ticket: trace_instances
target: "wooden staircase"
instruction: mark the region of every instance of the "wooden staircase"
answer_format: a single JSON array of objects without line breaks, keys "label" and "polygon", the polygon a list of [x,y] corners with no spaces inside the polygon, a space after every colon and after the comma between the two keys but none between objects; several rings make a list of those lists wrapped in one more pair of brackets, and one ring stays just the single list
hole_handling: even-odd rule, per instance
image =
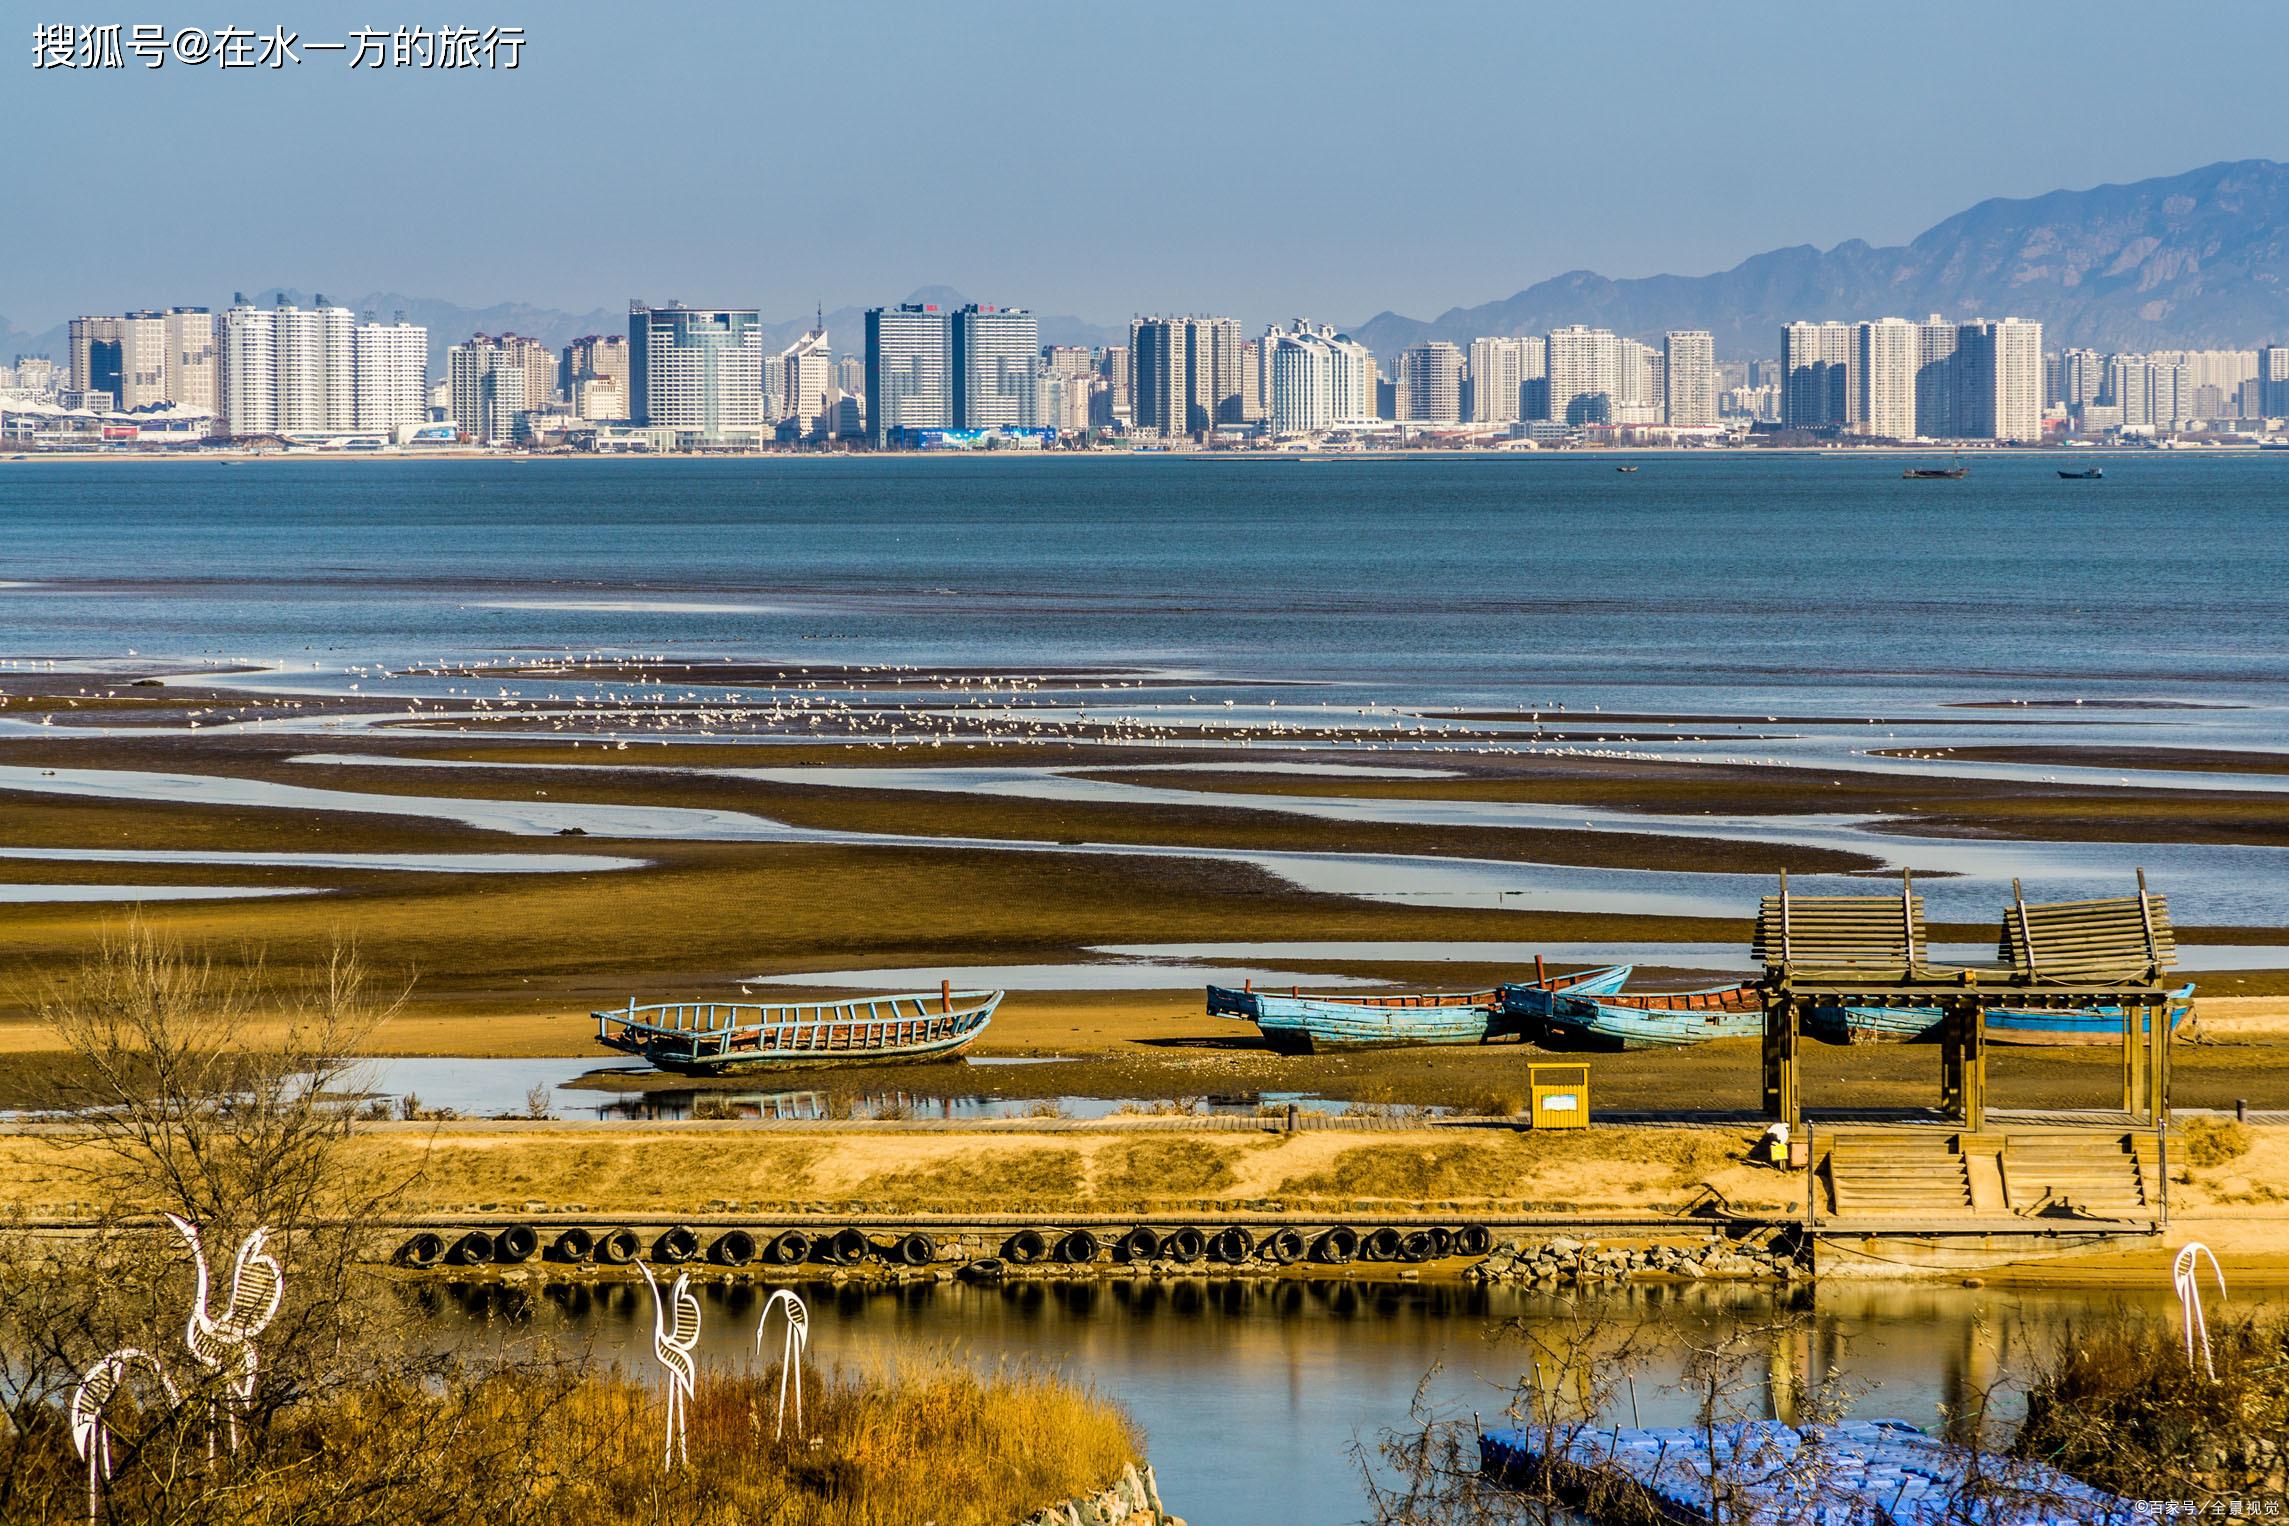
[{"label": "wooden staircase", "polygon": [[2008,1135],[2001,1156],[2005,1197],[2012,1213],[2042,1217],[2090,1217],[2121,1220],[2152,1220],[2160,1215],[2163,1191],[2158,1147],[2154,1135],[2142,1132],[2104,1133],[2059,1132]]},{"label": "wooden staircase", "polygon": [[1855,1223],[1866,1220],[1973,1221],[1989,1226],[2005,1220],[2151,1223],[2161,1216],[2163,1196],[2159,1150],[2153,1134],[2136,1131],[2064,1129],[1999,1133],[1899,1129],[1825,1134],[1817,1164],[1827,1189],[1825,1217]]},{"label": "wooden staircase", "polygon": [[1948,1218],[1966,1216],[1974,1207],[1972,1183],[1965,1156],[1957,1150],[1954,1134],[1897,1132],[1831,1135],[1825,1149],[1825,1170],[1834,1215],[1844,1218]]}]

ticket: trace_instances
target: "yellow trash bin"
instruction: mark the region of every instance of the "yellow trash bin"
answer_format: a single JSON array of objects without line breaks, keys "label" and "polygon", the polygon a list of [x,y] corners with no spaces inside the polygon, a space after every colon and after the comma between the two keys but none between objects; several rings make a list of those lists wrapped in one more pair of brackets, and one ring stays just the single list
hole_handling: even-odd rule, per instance
[{"label": "yellow trash bin", "polygon": [[1587,1126],[1589,1119],[1589,1066],[1585,1064],[1529,1064],[1530,1126],[1534,1128],[1579,1128]]}]

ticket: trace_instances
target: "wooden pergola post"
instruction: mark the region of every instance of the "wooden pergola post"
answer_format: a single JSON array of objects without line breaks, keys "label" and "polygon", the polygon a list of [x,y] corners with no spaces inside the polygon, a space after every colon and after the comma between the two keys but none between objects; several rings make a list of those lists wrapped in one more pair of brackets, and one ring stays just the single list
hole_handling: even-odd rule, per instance
[{"label": "wooden pergola post", "polygon": [[1797,1003],[1784,987],[1777,991],[1768,990],[1765,1001],[1765,1030],[1763,1040],[1763,1107],[1768,1119],[1793,1126],[1801,1122],[1800,1100]]},{"label": "wooden pergola post", "polygon": [[1980,1132],[1984,1129],[1987,1079],[1986,1026],[1983,1007],[1975,996],[1966,996],[1959,1001],[1962,1031],[1962,1068],[1959,1119],[1967,1132]]},{"label": "wooden pergola post", "polygon": [[2143,1009],[2147,1015],[2150,1047],[2147,1079],[2149,1095],[2150,1121],[2157,1127],[2166,1127],[2169,1114],[2170,1023],[2168,997],[2164,995],[2150,1000]]}]

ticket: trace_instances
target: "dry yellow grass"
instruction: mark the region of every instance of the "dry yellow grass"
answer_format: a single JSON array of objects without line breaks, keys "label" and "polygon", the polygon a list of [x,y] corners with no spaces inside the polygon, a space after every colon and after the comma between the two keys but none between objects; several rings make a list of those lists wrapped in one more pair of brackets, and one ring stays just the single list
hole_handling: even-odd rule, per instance
[{"label": "dry yellow grass", "polygon": [[[1738,1203],[1801,1201],[1802,1177],[1740,1162],[1745,1136],[1725,1131],[1613,1128],[1558,1134],[1420,1128],[1365,1135],[1338,1131],[1161,1133],[1123,1127],[1118,1122],[1065,1131],[978,1131],[822,1126],[799,1136],[726,1124],[509,1125],[382,1125],[363,1130],[345,1153],[341,1190],[354,1194],[410,1178],[403,1211],[413,1215],[565,1212],[607,1214],[1044,1213],[1237,1211],[1272,1202],[1302,1212],[1342,1213],[1359,1204],[1397,1213],[1414,1206],[1495,1213],[1565,1207],[1626,1212],[1674,1208],[1704,1179]],[[83,1214],[68,1141],[0,1134],[0,1206],[40,1219]]]},{"label": "dry yellow grass", "polygon": [[[524,1526],[605,1520],[655,1526],[830,1526],[1009,1526],[1043,1507],[1102,1487],[1143,1456],[1141,1436],[1118,1406],[1049,1372],[1022,1367],[980,1374],[945,1357],[925,1356],[873,1371],[807,1375],[804,1431],[775,1438],[776,1374],[700,1377],[688,1423],[689,1466],[662,1465],[660,1389],[620,1375],[528,1372],[470,1380],[442,1395],[387,1378],[286,1409],[224,1476],[180,1468],[184,1424],[160,1420],[147,1445],[121,1445],[124,1460],[106,1499],[109,1520],[166,1519],[218,1526],[286,1520],[381,1524],[417,1520],[443,1526]],[[55,1412],[42,1407],[33,1433],[0,1453],[11,1519],[71,1521],[85,1509],[85,1474],[69,1457]],[[120,1413],[113,1420],[141,1440],[148,1422]]]}]

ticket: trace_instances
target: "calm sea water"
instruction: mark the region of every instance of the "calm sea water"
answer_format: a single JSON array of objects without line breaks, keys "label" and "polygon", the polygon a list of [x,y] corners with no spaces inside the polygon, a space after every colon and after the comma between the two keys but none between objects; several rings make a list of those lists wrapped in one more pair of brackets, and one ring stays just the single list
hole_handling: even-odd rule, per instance
[{"label": "calm sea water", "polygon": [[1879,705],[2037,695],[2282,702],[2289,680],[2289,453],[2216,458],[2154,452],[2107,459],[2105,482],[2059,481],[2056,456],[1981,457],[1965,482],[1902,482],[1893,456],[1649,456],[1632,476],[1599,456],[1315,463],[1152,459],[11,464],[0,468],[0,582],[0,631],[0,657],[246,657],[334,662],[544,648],[693,651],[847,662],[1118,663],[1404,691],[1392,697],[1738,711],[1782,704]]},{"label": "calm sea water", "polygon": [[[1243,1526],[1278,1519],[1330,1524],[1364,1519],[1368,1504],[1354,1445],[1373,1450],[1387,1431],[1404,1426],[1419,1384],[1441,1418],[1498,1417],[1538,1358],[1520,1332],[1532,1330],[1549,1351],[1566,1350],[1593,1326],[1609,1337],[1633,1326],[1644,1344],[1607,1418],[1651,1425],[1692,1424],[1695,1403],[1678,1387],[1689,1346],[1727,1349],[1728,1412],[1791,1418],[1789,1372],[1841,1372],[1852,1411],[1943,1430],[1943,1409],[1976,1414],[1991,1396],[1997,1421],[2014,1424],[2027,1378],[2070,1327],[2121,1305],[2147,1318],[2173,1318],[2165,1290],[2100,1300],[2072,1292],[1832,1286],[1792,1314],[1785,1295],[1753,1287],[1647,1287],[1581,1297],[1421,1284],[1271,1283],[1208,1279],[1162,1283],[927,1287],[897,1291],[809,1287],[813,1361],[862,1369],[923,1344],[991,1363],[1002,1358],[1049,1364],[1123,1402],[1142,1426],[1170,1507],[1198,1526]],[[597,1359],[649,1374],[652,1309],[640,1286],[510,1296],[479,1287],[433,1297],[448,1336],[471,1348],[535,1327],[592,1348]],[[704,1289],[700,1366],[737,1371],[754,1363],[755,1289]]]}]

